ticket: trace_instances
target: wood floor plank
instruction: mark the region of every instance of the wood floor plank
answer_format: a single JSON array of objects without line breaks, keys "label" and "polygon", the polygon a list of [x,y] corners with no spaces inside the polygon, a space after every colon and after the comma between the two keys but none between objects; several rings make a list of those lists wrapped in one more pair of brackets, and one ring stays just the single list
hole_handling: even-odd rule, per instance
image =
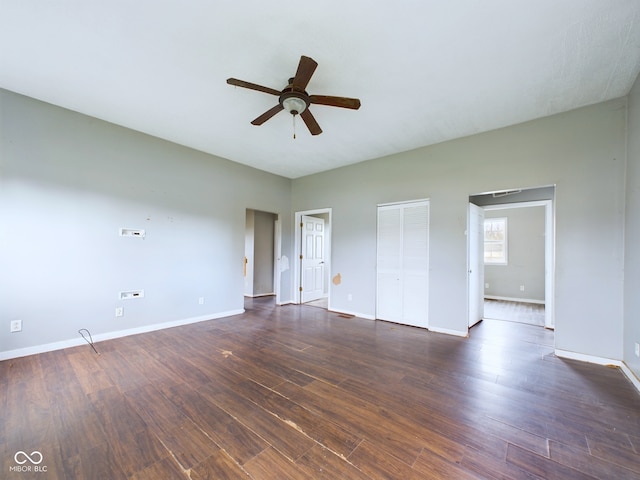
[{"label": "wood floor plank", "polygon": [[422,473],[412,469],[411,466],[392,455],[374,445],[365,439],[354,451],[348,458],[351,463],[364,473],[374,479],[388,479],[421,480],[424,478]]},{"label": "wood floor plank", "polygon": [[243,464],[267,448],[269,444],[237,419],[230,415],[202,394],[185,385],[172,388],[167,393],[169,399],[185,413],[208,437],[212,439],[219,448],[225,450],[236,463]]},{"label": "wood floor plank", "polygon": [[[373,415],[369,405],[364,401],[348,395],[336,387],[317,381],[303,388],[295,394],[294,401],[310,406],[313,410],[331,419],[347,430],[362,436],[372,442],[384,444],[385,451],[395,456],[408,464],[412,464],[422,450],[422,441],[411,432],[407,433],[404,429],[405,425],[399,425],[385,416]],[[291,395],[290,391],[285,396]]]},{"label": "wood floor plank", "polygon": [[611,431],[609,436],[601,435],[596,435],[592,433],[587,435],[587,441],[590,455],[606,461],[615,463],[621,466],[634,471],[640,476],[640,454],[634,451],[628,435],[624,434],[615,434]]},{"label": "wood floor plank", "polygon": [[506,453],[503,459],[496,456],[489,455],[474,449],[468,448],[460,464],[469,471],[475,473],[481,478],[488,478],[498,480],[547,480],[532,473],[524,470],[506,461]]},{"label": "wood floor plank", "polygon": [[272,390],[250,381],[235,385],[235,391],[260,407],[276,416],[325,447],[342,456],[348,456],[362,440],[362,436],[348,431],[329,419],[321,416],[286,398]]},{"label": "wood floor plank", "polygon": [[268,448],[252,459],[244,465],[244,469],[250,474],[252,479],[269,480],[297,480],[305,478],[305,471],[296,465],[289,459],[273,448]]},{"label": "wood floor plank", "polygon": [[332,480],[339,479],[362,480],[370,480],[371,478],[358,469],[344,457],[337,455],[333,452],[319,445],[315,445],[296,461],[296,466],[306,473],[304,478],[319,480]]},{"label": "wood floor plank", "polygon": [[191,470],[189,480],[240,480],[245,479],[249,480],[249,476],[245,469],[232,460],[224,451],[220,450],[214,452],[206,459]]},{"label": "wood floor plank", "polygon": [[167,398],[156,386],[149,384],[138,388],[125,392],[124,396],[135,411],[143,420],[148,427],[152,428],[157,435],[163,432],[168,432],[187,419],[187,415],[174,403]]},{"label": "wood floor plank", "polygon": [[[157,480],[161,479],[166,480],[192,480],[188,472],[181,469],[172,458],[165,458],[137,472],[128,479],[131,480]],[[107,478],[105,477],[94,477],[97,478]]]},{"label": "wood floor plank", "polygon": [[107,388],[112,387],[113,383],[104,370],[107,362],[102,360],[101,356],[96,355],[90,348],[84,348],[80,349],[74,349],[67,354],[68,359],[73,368],[77,378],[81,385],[86,395]]},{"label": "wood floor plank", "polygon": [[591,452],[564,445],[557,442],[550,441],[551,460],[567,465],[571,465],[575,469],[583,473],[600,479],[635,480],[640,479],[640,466],[637,460],[634,462],[629,462],[627,457],[623,457],[624,461],[616,459],[616,463],[609,462],[598,457],[593,458]]},{"label": "wood floor plank", "polygon": [[570,467],[563,463],[560,463],[548,458],[539,455],[514,445],[509,445],[507,451],[507,462],[523,470],[531,473],[545,479],[569,480],[576,479],[589,479],[598,478],[581,472],[574,467],[579,467],[576,463],[572,462]]},{"label": "wood floor plank", "polygon": [[237,392],[231,387],[221,394],[216,392],[212,397],[218,406],[235,418],[241,419],[241,423],[266,441],[274,448],[291,460],[295,461],[315,444],[313,440],[293,426],[279,418],[270,411],[260,408]]},{"label": "wood floor plank", "polygon": [[422,475],[424,479],[443,480],[478,480],[483,478],[457,463],[452,462],[425,448],[411,468],[415,471]]},{"label": "wood floor plank", "polygon": [[159,437],[161,443],[183,470],[188,470],[194,467],[216,452],[220,449],[211,438],[190,420],[184,420],[178,424],[172,429],[166,432],[161,433]]}]

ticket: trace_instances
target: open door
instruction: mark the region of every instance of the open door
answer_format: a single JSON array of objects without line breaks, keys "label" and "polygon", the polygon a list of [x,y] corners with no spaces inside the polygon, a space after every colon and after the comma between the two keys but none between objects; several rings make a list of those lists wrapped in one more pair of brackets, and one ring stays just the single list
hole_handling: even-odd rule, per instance
[{"label": "open door", "polygon": [[469,203],[467,232],[468,236],[468,327],[470,328],[479,322],[484,317],[484,291],[483,287],[484,279],[484,209],[472,203]]}]

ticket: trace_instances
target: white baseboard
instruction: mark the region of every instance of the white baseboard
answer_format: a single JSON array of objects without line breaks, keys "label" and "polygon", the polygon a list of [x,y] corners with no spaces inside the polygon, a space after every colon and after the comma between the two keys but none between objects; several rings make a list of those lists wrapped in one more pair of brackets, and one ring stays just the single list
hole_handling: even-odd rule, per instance
[{"label": "white baseboard", "polygon": [[[244,308],[236,310],[194,317],[128,329],[93,335],[94,343],[117,338],[169,328],[220,318],[241,314],[245,312]],[[86,344],[86,341],[80,337],[56,342],[2,352],[0,352],[0,361],[68,348]]]},{"label": "white baseboard", "polygon": [[463,331],[454,330],[437,327],[430,326],[429,325],[428,330],[435,333],[439,333],[456,336],[463,337],[468,337],[469,335],[467,330]]},{"label": "white baseboard", "polygon": [[557,349],[555,349],[555,353],[558,357],[570,359],[607,366],[621,366],[622,362],[618,360],[584,354],[568,351]]},{"label": "white baseboard", "polygon": [[343,310],[338,310],[330,307],[329,306],[328,311],[333,313],[342,314],[348,315],[365,319],[370,320],[375,320],[375,316],[361,313]]},{"label": "white baseboard", "polygon": [[484,295],[484,299],[493,300],[510,301],[514,302],[527,303],[546,305],[544,300],[530,299],[525,298],[509,297],[490,295]]},{"label": "white baseboard", "polygon": [[640,380],[628,366],[623,362],[622,361],[621,368],[623,372],[639,392],[640,392]]},{"label": "white baseboard", "polygon": [[555,353],[558,357],[576,360],[591,363],[607,366],[612,366],[619,367],[624,374],[631,382],[640,393],[640,381],[623,361],[588,355],[556,349]]}]

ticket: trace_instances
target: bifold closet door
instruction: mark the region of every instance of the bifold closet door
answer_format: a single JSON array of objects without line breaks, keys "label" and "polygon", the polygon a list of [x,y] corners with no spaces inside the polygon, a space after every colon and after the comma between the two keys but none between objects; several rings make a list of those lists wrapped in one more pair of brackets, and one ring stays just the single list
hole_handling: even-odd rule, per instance
[{"label": "bifold closet door", "polygon": [[429,201],[416,202],[378,206],[377,261],[377,288],[376,317],[380,319],[427,328],[428,324],[429,213]]}]

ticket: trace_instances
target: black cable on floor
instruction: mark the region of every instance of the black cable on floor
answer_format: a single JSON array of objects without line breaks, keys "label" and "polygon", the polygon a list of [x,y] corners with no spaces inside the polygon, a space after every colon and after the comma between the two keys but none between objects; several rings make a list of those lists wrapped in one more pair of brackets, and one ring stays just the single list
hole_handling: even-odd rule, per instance
[{"label": "black cable on floor", "polygon": [[[88,329],[82,329],[78,330],[78,332],[92,348],[96,354],[100,355],[100,354],[96,349],[94,345],[93,340],[91,334]],[[89,339],[86,338],[83,332],[87,333],[89,337]]]}]

